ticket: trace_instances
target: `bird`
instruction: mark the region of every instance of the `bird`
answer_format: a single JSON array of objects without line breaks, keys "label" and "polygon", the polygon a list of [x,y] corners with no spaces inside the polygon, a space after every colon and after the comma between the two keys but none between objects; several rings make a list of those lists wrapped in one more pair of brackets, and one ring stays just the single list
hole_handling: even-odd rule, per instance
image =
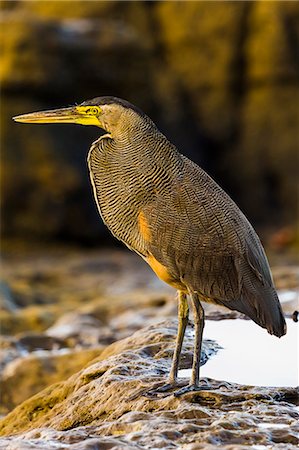
[{"label": "bird", "polygon": [[[205,316],[202,302],[213,303],[244,314],[273,335],[280,337],[286,333],[286,323],[273,281],[268,261],[260,240],[251,224],[232,199],[202,168],[182,154],[177,149],[142,110],[125,100],[110,96],[101,96],[75,106],[20,115],[13,118],[16,122],[33,123],[72,123],[100,127],[104,132],[91,146],[88,156],[88,166],[95,199],[100,216],[112,234],[147,262],[159,278],[177,290],[178,308],[178,329],[171,367],[167,381],[153,391],[157,394],[174,390],[177,396],[204,388],[200,380],[200,364]],[[190,380],[187,386],[179,388],[178,373],[180,356],[189,315],[189,304],[192,308],[194,321],[194,353]]]}]

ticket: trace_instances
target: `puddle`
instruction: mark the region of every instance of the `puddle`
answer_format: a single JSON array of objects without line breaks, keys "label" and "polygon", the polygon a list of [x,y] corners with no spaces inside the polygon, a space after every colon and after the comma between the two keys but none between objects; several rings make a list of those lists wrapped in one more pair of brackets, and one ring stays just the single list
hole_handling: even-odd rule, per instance
[{"label": "puddle", "polygon": [[269,447],[264,445],[254,445],[250,447],[251,449],[256,450],[262,450],[266,449],[269,450]]},{"label": "puddle", "polygon": [[[205,325],[204,334],[204,339],[213,339],[222,347],[215,356],[211,357],[205,365],[201,367],[201,377],[206,377],[253,386],[293,387],[298,385],[298,324],[289,319],[287,321],[288,330],[286,335],[279,339],[269,334],[253,322],[248,320],[235,319],[218,321],[207,320]],[[180,377],[190,377],[191,370],[182,370],[178,372]]]},{"label": "puddle", "polygon": [[267,429],[272,429],[270,428],[276,429],[280,429],[289,428],[289,424],[270,423],[269,423],[261,423],[258,425],[260,428]]}]

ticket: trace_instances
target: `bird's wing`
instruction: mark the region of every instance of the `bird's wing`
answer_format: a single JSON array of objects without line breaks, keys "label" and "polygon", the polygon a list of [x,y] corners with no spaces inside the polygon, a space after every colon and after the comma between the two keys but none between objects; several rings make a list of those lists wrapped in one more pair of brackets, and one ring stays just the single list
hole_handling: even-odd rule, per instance
[{"label": "bird's wing", "polygon": [[268,263],[258,237],[244,215],[226,193],[201,169],[185,157],[184,173],[170,192],[157,197],[155,202],[148,206],[143,212],[147,221],[151,226],[151,240],[148,244],[148,250],[160,263],[167,267],[173,277],[185,282],[187,286],[197,291],[204,297],[209,299],[230,301],[240,297],[244,282],[243,275],[253,277],[272,286],[272,281]]},{"label": "bird's wing", "polygon": [[[280,337],[286,333],[286,325],[280,304],[273,283],[268,263],[262,246],[254,230],[240,210],[226,194],[206,178],[204,195],[200,190],[202,183],[197,188],[195,183],[185,183],[176,189],[173,199],[157,198],[156,204],[149,209],[147,218],[150,224],[154,222],[154,216],[159,226],[152,227],[151,240],[148,244],[148,250],[162,266],[163,279],[176,287],[179,281],[189,289],[197,292],[203,300],[217,303],[245,314],[270,333]],[[189,202],[184,201],[188,192]],[[192,201],[192,196],[197,197],[197,201]]]},{"label": "bird's wing", "polygon": [[246,245],[245,250],[243,257],[245,263],[249,266],[251,270],[256,276],[264,285],[273,286],[273,282],[271,273],[269,265],[262,245],[256,233],[252,229],[247,232],[245,237],[246,241]]}]

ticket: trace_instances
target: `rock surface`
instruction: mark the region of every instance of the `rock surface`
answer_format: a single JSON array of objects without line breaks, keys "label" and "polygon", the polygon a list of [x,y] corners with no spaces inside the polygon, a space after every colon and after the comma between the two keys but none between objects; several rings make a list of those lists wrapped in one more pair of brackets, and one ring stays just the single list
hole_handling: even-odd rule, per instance
[{"label": "rock surface", "polygon": [[[1,311],[5,333],[1,342],[2,376],[2,413],[5,414],[15,407],[1,422],[3,436],[0,440],[0,448],[7,449],[92,449],[96,448],[145,449],[162,448],[213,449],[220,446],[232,450],[257,445],[265,445],[275,449],[293,449],[295,445],[296,393],[294,388],[263,388],[210,380],[211,389],[177,398],[172,395],[158,398],[146,398],[145,392],[165,378],[169,370],[176,332],[176,304],[173,290],[158,280],[145,263],[132,253],[117,251],[82,251],[71,249],[39,251],[33,249],[21,253],[6,252],[3,259],[3,305]],[[296,307],[296,290],[298,286],[298,267],[286,266],[273,270],[277,286],[282,289],[283,307],[289,318]],[[213,320],[241,318],[241,314],[206,304],[206,318]],[[192,324],[189,324],[180,368],[190,368],[192,363]],[[213,356],[221,343],[205,340],[202,362]]]},{"label": "rock surface", "polygon": [[22,356],[18,355],[15,359],[6,365],[1,375],[1,406],[2,412],[7,413],[7,412],[47,386],[65,379],[69,376],[83,367],[89,362],[98,356],[103,349],[103,345],[86,349],[63,349],[50,352],[50,351],[39,350]]},{"label": "rock surface", "polygon": [[[298,414],[292,402],[296,400],[297,393],[295,388],[263,388],[237,385],[209,379],[210,389],[186,394],[177,398],[173,394],[149,399],[146,395],[147,391],[165,379],[169,369],[176,331],[176,322],[166,321],[154,326],[146,327],[127,338],[109,346],[88,366],[65,381],[53,385],[26,401],[2,420],[1,431],[2,436],[23,433],[0,441],[1,448],[34,448],[46,444],[48,449],[61,448],[87,449],[94,448],[166,448],[202,449],[221,445],[240,449],[246,441],[246,446],[282,444],[289,449],[296,449],[296,435]],[[183,364],[190,366],[192,344],[192,337],[189,329],[184,349]],[[206,358],[218,349],[214,342],[204,342],[203,354]]]}]

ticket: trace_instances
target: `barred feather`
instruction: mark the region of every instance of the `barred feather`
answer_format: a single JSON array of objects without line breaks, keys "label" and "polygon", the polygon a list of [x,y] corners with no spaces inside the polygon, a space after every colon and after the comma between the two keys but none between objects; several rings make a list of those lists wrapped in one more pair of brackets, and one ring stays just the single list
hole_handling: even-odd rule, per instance
[{"label": "barred feather", "polygon": [[[228,195],[201,168],[184,156],[172,145],[147,116],[129,108],[126,103],[122,117],[123,125],[121,133],[114,137],[104,136],[92,145],[88,159],[92,183],[99,211],[104,221],[113,234],[130,248],[145,258],[151,255],[165,267],[171,276],[189,290],[197,291],[204,301],[210,301],[244,313],[270,333],[280,337],[286,332],[286,325],[272,279],[267,259],[259,239],[254,230],[244,215]],[[139,231],[138,218],[141,211],[148,225],[150,240]]]}]

